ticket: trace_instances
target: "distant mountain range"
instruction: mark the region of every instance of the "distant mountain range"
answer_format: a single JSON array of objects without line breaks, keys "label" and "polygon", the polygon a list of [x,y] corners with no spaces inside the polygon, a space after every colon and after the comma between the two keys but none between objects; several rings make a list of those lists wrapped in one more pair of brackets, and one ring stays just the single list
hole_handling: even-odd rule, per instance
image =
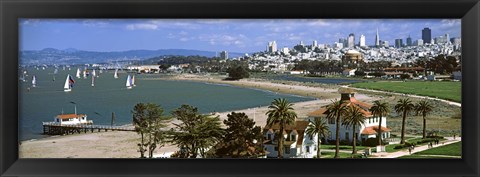
[{"label": "distant mountain range", "polygon": [[[184,49],[170,49],[148,50],[134,50],[110,52],[84,51],[71,48],[62,50],[53,48],[47,48],[40,50],[30,50],[20,51],[19,55],[20,59],[19,64],[75,64],[98,63],[106,63],[119,61],[136,60],[142,60],[154,57],[170,55],[187,56],[196,56],[194,55],[209,57],[213,57],[217,54],[216,52]],[[244,55],[244,53],[228,52],[229,58],[239,57]]]}]

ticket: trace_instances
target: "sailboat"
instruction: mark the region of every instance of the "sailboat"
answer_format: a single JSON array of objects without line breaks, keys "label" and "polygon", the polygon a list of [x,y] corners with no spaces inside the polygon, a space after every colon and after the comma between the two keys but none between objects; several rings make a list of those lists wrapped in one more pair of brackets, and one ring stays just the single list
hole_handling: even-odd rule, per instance
[{"label": "sailboat", "polygon": [[114,78],[117,79],[118,77],[118,69],[115,70]]},{"label": "sailboat", "polygon": [[34,74],[32,81],[32,87],[36,87],[36,77]]},{"label": "sailboat", "polygon": [[53,81],[55,81],[55,76],[58,72],[58,69],[56,67],[53,74]]},{"label": "sailboat", "polygon": [[77,78],[81,78],[80,73],[81,73],[79,68],[77,68],[76,78],[77,76]]},{"label": "sailboat", "polygon": [[98,77],[96,74],[96,72],[94,68],[92,72],[92,77]]},{"label": "sailboat", "polygon": [[132,78],[132,84],[135,88],[136,85],[135,84],[135,75],[133,75]]},{"label": "sailboat", "polygon": [[130,75],[129,74],[126,81],[126,85],[127,89],[132,89],[132,80]]},{"label": "sailboat", "polygon": [[94,82],[95,76],[93,74],[92,76],[91,79],[92,77],[91,86],[93,87],[94,86]]},{"label": "sailboat", "polygon": [[65,82],[64,89],[65,92],[70,92],[72,89],[73,85],[75,82],[72,77],[68,74]]},{"label": "sailboat", "polygon": [[86,79],[87,77],[87,72],[89,71],[85,70],[84,70],[83,74],[83,78]]}]

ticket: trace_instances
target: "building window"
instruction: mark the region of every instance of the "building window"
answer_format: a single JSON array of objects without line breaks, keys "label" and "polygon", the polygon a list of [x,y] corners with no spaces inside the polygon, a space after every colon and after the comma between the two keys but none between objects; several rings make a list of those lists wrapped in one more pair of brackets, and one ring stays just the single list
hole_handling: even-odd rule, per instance
[{"label": "building window", "polygon": [[296,136],[295,135],[291,135],[291,141],[296,141]]},{"label": "building window", "polygon": [[60,122],[60,119],[56,119],[56,122]]},{"label": "building window", "polygon": [[349,140],[349,132],[346,132],[345,135],[345,139],[348,140]]},{"label": "building window", "polygon": [[306,152],[309,153],[310,153],[310,147],[308,146],[306,146]]},{"label": "building window", "polygon": [[271,137],[271,134],[267,134],[267,139],[269,140],[273,139]]},{"label": "building window", "polygon": [[273,148],[275,149],[273,150],[278,151],[278,147],[277,146]]}]

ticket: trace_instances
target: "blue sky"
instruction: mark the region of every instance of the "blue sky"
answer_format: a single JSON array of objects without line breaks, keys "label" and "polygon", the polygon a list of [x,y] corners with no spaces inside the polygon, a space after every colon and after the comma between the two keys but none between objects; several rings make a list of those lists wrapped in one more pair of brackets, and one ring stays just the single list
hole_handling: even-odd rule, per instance
[{"label": "blue sky", "polygon": [[19,23],[20,31],[20,50],[40,50],[46,48],[54,48],[61,49],[72,48],[91,51],[118,51],[142,49],[152,50],[163,49],[191,49],[211,51],[250,52],[264,51],[269,41],[276,41],[278,48],[285,47],[292,47],[302,41],[306,44],[311,44],[313,40],[317,40],[319,44],[332,44],[340,38],[346,38],[351,33],[355,33],[355,42],[358,43],[360,34],[366,35],[366,45],[373,45],[376,31],[378,27],[380,39],[389,41],[392,45],[395,39],[401,38],[405,41],[409,35],[415,40],[421,38],[421,30],[425,27],[432,29],[432,38],[447,33],[452,37],[461,37],[461,19],[366,19],[362,20],[352,19],[224,19],[21,19]]}]

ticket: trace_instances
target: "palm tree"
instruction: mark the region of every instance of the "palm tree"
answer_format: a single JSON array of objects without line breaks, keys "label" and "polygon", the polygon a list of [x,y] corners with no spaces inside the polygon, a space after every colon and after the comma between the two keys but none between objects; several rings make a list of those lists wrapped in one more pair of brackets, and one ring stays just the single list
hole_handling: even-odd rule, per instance
[{"label": "palm tree", "polygon": [[283,156],[283,144],[284,138],[283,134],[285,126],[287,125],[291,125],[295,124],[295,121],[297,117],[297,115],[293,110],[293,104],[288,102],[289,101],[283,98],[278,98],[280,99],[274,99],[274,100],[268,108],[270,109],[266,112],[267,117],[268,115],[267,122],[267,126],[273,126],[274,124],[278,124],[279,126],[278,150],[278,158],[282,158]]},{"label": "palm tree", "polygon": [[421,138],[425,139],[426,137],[426,115],[433,111],[433,107],[427,100],[423,100],[421,101],[415,105],[415,109],[416,113],[417,116],[421,114],[423,118],[423,137]]},{"label": "palm tree", "polygon": [[352,127],[353,137],[353,147],[352,154],[356,154],[356,145],[357,135],[356,128],[361,126],[365,124],[365,121],[363,113],[360,110],[360,109],[352,105],[346,110],[345,115],[345,116],[342,122],[342,125],[344,125],[347,127]]},{"label": "palm tree", "polygon": [[319,117],[315,117],[313,122],[312,123],[311,121],[306,130],[306,134],[312,139],[315,134],[317,134],[317,158],[320,158],[321,154],[321,150],[320,152],[321,146],[321,137],[327,137],[330,132],[328,125],[323,119]]},{"label": "palm tree", "polygon": [[343,100],[338,100],[340,101],[333,101],[332,104],[328,105],[327,108],[327,118],[331,120],[333,120],[332,119],[336,121],[336,146],[334,159],[339,157],[339,144],[340,140],[339,136],[340,124],[341,116],[346,109]]},{"label": "palm tree", "polygon": [[410,101],[407,97],[406,99],[400,99],[397,103],[394,108],[397,113],[402,113],[403,116],[402,120],[401,139],[400,144],[404,144],[405,142],[404,133],[405,135],[405,125],[406,117],[411,111],[415,109],[415,107],[411,100]]},{"label": "palm tree", "polygon": [[382,118],[385,114],[386,116],[390,110],[388,105],[386,102],[382,102],[378,100],[377,100],[373,102],[374,104],[370,109],[371,113],[372,111],[373,116],[379,117],[379,123],[377,135],[378,141],[378,145],[381,146],[382,144],[382,134],[381,130]]}]

